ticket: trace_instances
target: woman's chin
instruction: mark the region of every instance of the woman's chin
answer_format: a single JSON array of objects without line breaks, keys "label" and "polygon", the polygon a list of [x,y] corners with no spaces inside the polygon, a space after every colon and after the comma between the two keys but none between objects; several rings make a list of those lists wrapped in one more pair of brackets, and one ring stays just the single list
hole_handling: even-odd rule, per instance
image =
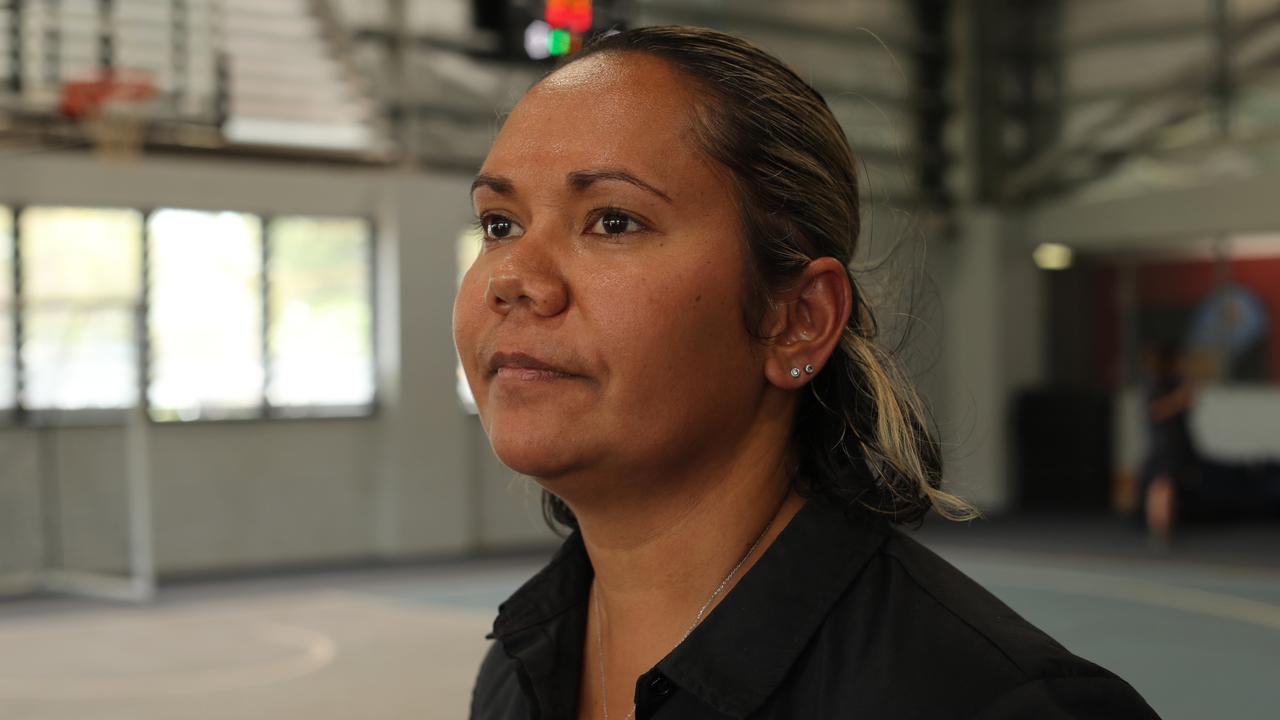
[{"label": "woman's chin", "polygon": [[554,478],[564,475],[580,464],[577,449],[562,435],[549,435],[545,437],[530,436],[526,433],[504,433],[491,431],[489,436],[492,447],[497,457],[504,465],[521,474],[535,478]]},{"label": "woman's chin", "polygon": [[558,407],[507,406],[491,402],[480,408],[482,424],[495,454],[504,465],[524,475],[536,478],[554,478],[581,466],[586,440],[582,428],[593,425],[579,413],[567,413]]}]

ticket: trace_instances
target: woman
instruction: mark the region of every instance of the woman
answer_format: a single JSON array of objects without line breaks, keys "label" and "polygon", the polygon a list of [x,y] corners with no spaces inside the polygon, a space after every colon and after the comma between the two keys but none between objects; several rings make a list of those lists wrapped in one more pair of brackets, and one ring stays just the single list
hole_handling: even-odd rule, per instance
[{"label": "woman", "polygon": [[874,322],[848,270],[860,226],[854,161],[846,139],[821,97],[777,60],[737,38],[708,30],[678,27],[633,29],[594,44],[531,89],[508,117],[472,188],[485,246],[462,282],[455,307],[455,338],[485,429],[500,460],[542,484],[550,517],[573,531],[551,563],[502,605],[474,693],[472,717],[483,720],[514,718],[728,718],[1155,717],[1132,688],[1106,671],[1073,656],[966,578],[889,524],[918,520],[931,506],[949,517],[968,517],[969,506],[939,489],[940,458],[916,398],[876,345]]}]

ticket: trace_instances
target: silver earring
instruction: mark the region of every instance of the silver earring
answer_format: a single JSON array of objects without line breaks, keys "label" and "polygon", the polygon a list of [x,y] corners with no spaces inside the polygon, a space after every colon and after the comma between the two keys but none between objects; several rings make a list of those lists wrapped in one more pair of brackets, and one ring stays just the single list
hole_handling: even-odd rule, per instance
[{"label": "silver earring", "polygon": [[791,377],[795,378],[799,378],[801,373],[799,368],[793,367],[790,371]]},{"label": "silver earring", "polygon": [[812,364],[806,364],[804,368],[805,373],[810,374],[814,374],[815,370]]}]

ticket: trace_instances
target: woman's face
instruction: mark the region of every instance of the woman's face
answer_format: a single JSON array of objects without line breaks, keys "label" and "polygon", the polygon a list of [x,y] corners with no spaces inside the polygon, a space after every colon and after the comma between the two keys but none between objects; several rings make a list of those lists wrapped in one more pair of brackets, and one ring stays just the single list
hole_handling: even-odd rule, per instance
[{"label": "woman's face", "polygon": [[454,308],[455,341],[485,429],[499,458],[513,469],[543,479],[641,471],[651,475],[730,453],[752,419],[766,387],[762,361],[745,326],[742,311],[744,252],[739,218],[727,180],[695,148],[691,110],[693,97],[685,82],[661,59],[634,55],[595,55],[563,68],[521,99],[502,128],[476,181],[472,200],[486,237],[483,249],[463,279]]}]

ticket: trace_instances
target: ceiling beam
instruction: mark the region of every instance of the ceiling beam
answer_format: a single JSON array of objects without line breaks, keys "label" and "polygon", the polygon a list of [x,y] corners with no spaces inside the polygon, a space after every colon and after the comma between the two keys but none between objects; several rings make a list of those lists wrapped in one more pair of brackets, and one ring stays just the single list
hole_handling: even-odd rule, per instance
[{"label": "ceiling beam", "polygon": [[1138,196],[1090,202],[1065,201],[1046,203],[1025,211],[1025,239],[1032,245],[1047,242],[1067,244],[1080,250],[1099,249],[1166,243],[1224,233],[1235,234],[1280,231],[1280,203],[1276,203],[1276,188],[1280,187],[1280,172],[1271,172],[1244,179],[1208,181],[1198,186],[1146,192]]}]

